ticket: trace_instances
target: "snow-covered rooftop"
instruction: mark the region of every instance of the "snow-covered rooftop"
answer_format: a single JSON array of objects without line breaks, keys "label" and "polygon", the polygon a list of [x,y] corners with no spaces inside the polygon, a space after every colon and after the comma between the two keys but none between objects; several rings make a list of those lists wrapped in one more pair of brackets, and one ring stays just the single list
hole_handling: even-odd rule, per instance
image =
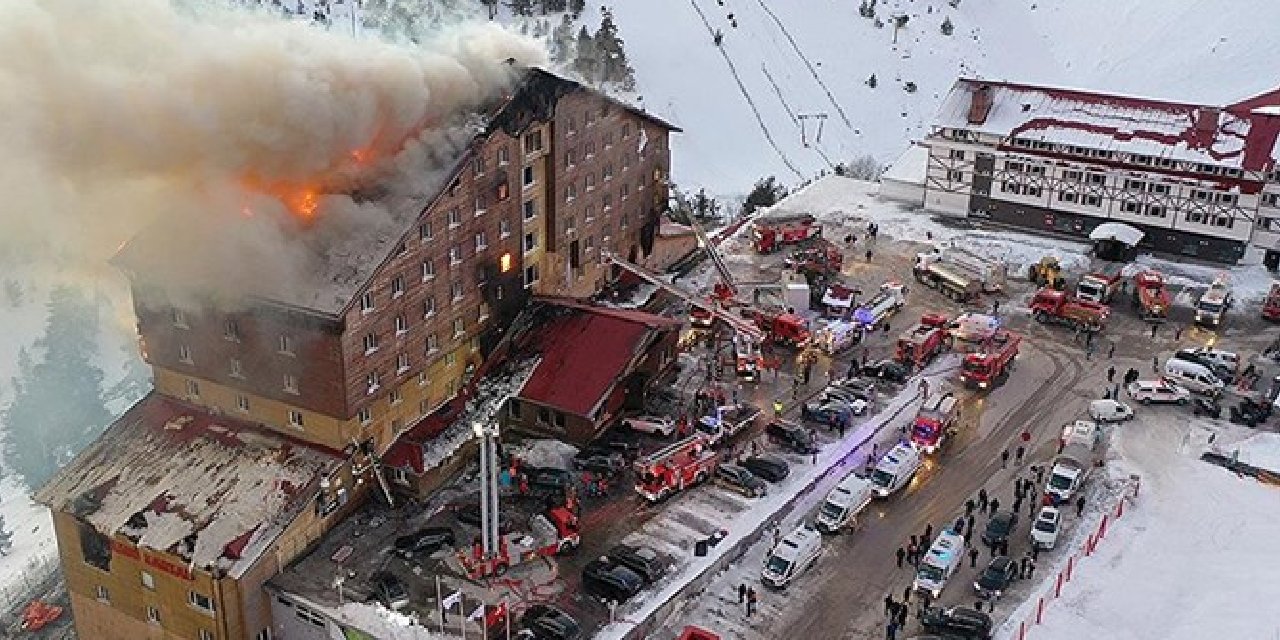
[{"label": "snow-covered rooftop", "polygon": [[883,181],[888,180],[912,184],[923,185],[926,177],[927,161],[929,152],[927,147],[919,144],[913,144],[879,177]]},{"label": "snow-covered rooftop", "polygon": [[[1017,138],[1251,170],[1263,170],[1273,166],[1276,159],[1273,149],[1280,133],[1280,119],[1260,108],[1240,104],[1222,106],[1198,105],[1073,90],[969,79],[957,80],[940,107],[935,124],[940,127],[965,129],[1012,139]],[[989,92],[990,108],[983,117],[979,108],[971,109],[976,95],[983,91]]]},{"label": "snow-covered rooftop", "polygon": [[77,514],[105,536],[124,535],[139,546],[178,555],[197,568],[217,566],[236,576],[243,572],[314,496],[319,479],[343,463],[340,455],[290,440],[258,427],[219,417],[153,392],[125,413],[94,443],[36,493],[35,499],[53,509]]}]

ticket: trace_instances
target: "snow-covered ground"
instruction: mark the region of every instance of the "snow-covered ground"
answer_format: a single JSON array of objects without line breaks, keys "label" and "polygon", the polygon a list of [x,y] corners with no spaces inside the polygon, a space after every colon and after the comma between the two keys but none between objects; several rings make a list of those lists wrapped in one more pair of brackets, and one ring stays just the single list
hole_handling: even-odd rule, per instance
[{"label": "snow-covered ground", "polygon": [[[1116,429],[1114,446],[1124,458],[1120,464],[1142,475],[1141,489],[1135,504],[1111,523],[1095,554],[1078,562],[1072,580],[1064,586],[1061,599],[1048,601],[1042,625],[1031,627],[1027,637],[1033,640],[1073,640],[1079,638],[1137,639],[1272,638],[1280,636],[1280,625],[1269,606],[1280,597],[1280,583],[1273,579],[1275,564],[1265,549],[1280,533],[1280,489],[1238,476],[1222,468],[1198,460],[1210,432],[1217,432],[1217,445],[1228,452],[1238,445],[1242,455],[1276,461],[1278,437],[1220,423],[1178,424],[1168,420],[1140,420]],[[1016,637],[1017,623],[1033,615],[1035,602],[1026,603],[1010,620],[1005,637]]]}]

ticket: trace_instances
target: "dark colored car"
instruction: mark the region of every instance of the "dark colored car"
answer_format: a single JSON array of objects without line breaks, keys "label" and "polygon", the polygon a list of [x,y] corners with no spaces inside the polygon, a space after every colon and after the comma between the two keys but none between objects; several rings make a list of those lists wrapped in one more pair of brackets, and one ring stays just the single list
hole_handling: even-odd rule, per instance
[{"label": "dark colored car", "polygon": [[582,575],[582,588],[585,593],[603,600],[621,603],[636,595],[644,586],[644,579],[635,572],[621,564],[611,561],[606,557],[589,562],[584,568]]},{"label": "dark colored car", "polygon": [[839,424],[843,421],[851,421],[854,412],[850,406],[841,400],[834,399],[825,401],[809,402],[801,406],[801,415],[802,419],[833,426]]},{"label": "dark colored car", "polygon": [[974,583],[974,588],[982,598],[999,598],[1017,576],[1018,566],[1009,556],[998,556],[993,558]]},{"label": "dark colored car", "polygon": [[989,545],[994,545],[1007,541],[1017,524],[1018,518],[1017,514],[1011,511],[1002,511],[991,517],[982,535],[982,540]]},{"label": "dark colored car", "polygon": [[765,429],[766,434],[770,440],[796,453],[803,454],[812,454],[819,452],[819,447],[812,433],[801,425],[782,422],[772,422]]},{"label": "dark colored car", "polygon": [[762,496],[767,492],[767,484],[745,467],[734,464],[719,464],[715,471],[714,478],[717,483],[725,485],[751,498]]},{"label": "dark colored car", "polygon": [[929,607],[920,618],[921,625],[927,632],[949,634],[970,639],[985,639],[991,637],[992,625],[992,618],[987,614],[963,607],[953,607],[947,608]]},{"label": "dark colored car", "polygon": [[860,378],[849,378],[835,381],[831,386],[845,390],[851,393],[856,397],[861,398],[870,404],[877,398],[877,390],[874,382],[872,381]]},{"label": "dark colored car", "polygon": [[[458,505],[453,505],[453,511],[457,520],[462,523],[477,527],[481,526],[481,511],[480,504],[476,502]],[[499,515],[499,529],[501,533],[510,533],[509,523]]]},{"label": "dark colored car", "polygon": [[865,391],[840,385],[832,385],[827,387],[820,396],[821,400],[827,402],[839,401],[849,406],[856,416],[865,413],[871,402],[871,395],[867,395]]},{"label": "dark colored car", "polygon": [[607,552],[607,557],[613,562],[629,569],[641,577],[648,584],[652,584],[663,576],[666,572],[663,559],[656,551],[649,547],[620,544],[615,546]]},{"label": "dark colored car", "polygon": [[525,611],[520,620],[521,631],[517,637],[533,638],[537,640],[577,640],[582,637],[581,627],[575,619],[559,609],[549,605],[541,604],[533,604]]},{"label": "dark colored car", "polygon": [[1233,384],[1235,377],[1235,372],[1231,369],[1211,359],[1204,357],[1194,349],[1189,349],[1185,348],[1176,350],[1172,358],[1183,360],[1203,366],[1226,384]]},{"label": "dark colored car", "polygon": [[584,448],[574,457],[574,464],[578,469],[612,475],[621,471],[627,466],[627,462],[622,453],[598,447],[593,446]]},{"label": "dark colored car", "polygon": [[456,543],[454,532],[448,527],[427,527],[408,535],[397,537],[395,541],[395,547],[397,551],[404,555],[420,553],[431,554],[443,547],[454,547]]},{"label": "dark colored car", "polygon": [[554,490],[562,490],[573,485],[574,475],[568,470],[552,467],[541,467],[525,466],[522,471],[527,477],[530,487]]},{"label": "dark colored car", "polygon": [[739,464],[747,469],[756,476],[770,482],[779,482],[789,476],[789,465],[782,457],[767,455],[751,456]]},{"label": "dark colored car", "polygon": [[403,583],[398,577],[388,572],[376,572],[369,578],[373,592],[373,599],[393,610],[399,610],[409,604],[408,592]]},{"label": "dark colored car", "polygon": [[863,376],[885,380],[891,382],[905,382],[910,376],[910,369],[901,363],[887,359],[874,362],[870,362],[862,367],[861,372]]}]

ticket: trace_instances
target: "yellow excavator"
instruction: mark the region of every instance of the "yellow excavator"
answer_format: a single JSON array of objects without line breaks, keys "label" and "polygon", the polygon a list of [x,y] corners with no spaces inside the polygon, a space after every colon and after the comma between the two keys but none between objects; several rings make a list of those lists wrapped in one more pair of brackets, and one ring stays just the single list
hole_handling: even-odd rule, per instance
[{"label": "yellow excavator", "polygon": [[1035,284],[1042,287],[1051,287],[1057,290],[1065,290],[1065,279],[1061,274],[1061,267],[1059,259],[1055,256],[1044,256],[1037,262],[1030,265],[1028,271],[1028,279]]}]

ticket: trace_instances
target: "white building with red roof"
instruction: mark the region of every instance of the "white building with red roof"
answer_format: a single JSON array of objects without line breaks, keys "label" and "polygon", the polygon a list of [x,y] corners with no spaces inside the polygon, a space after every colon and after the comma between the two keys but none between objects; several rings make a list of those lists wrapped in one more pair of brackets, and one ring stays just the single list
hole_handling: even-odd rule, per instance
[{"label": "white building with red roof", "polygon": [[959,79],[944,100],[926,144],[929,150],[924,183],[924,207],[944,213],[982,217],[1007,225],[1084,237],[1106,221],[1131,225],[1144,232],[1141,249],[1231,263],[1240,260],[1251,243],[1267,251],[1268,265],[1280,263],[1280,143],[1280,90],[1219,107],[975,79]]}]

